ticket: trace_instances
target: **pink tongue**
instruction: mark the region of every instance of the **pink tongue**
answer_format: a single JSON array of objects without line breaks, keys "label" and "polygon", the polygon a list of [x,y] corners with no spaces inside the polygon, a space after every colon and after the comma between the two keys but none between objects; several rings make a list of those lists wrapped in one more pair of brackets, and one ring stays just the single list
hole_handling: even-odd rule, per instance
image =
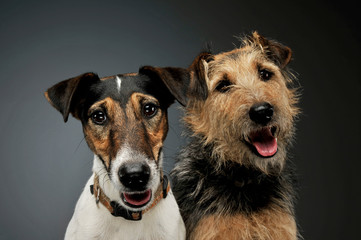
[{"label": "pink tongue", "polygon": [[271,132],[270,129],[264,129],[264,130],[257,132],[251,137],[252,139],[252,143],[255,147],[257,151],[261,156],[265,157],[269,157],[274,155],[277,151],[277,142],[276,138],[273,137]]},{"label": "pink tongue", "polygon": [[149,202],[149,201],[151,197],[151,190],[147,190],[145,193],[139,194],[132,194],[124,193],[124,196],[127,202],[133,205],[138,206],[144,205],[145,203]]}]

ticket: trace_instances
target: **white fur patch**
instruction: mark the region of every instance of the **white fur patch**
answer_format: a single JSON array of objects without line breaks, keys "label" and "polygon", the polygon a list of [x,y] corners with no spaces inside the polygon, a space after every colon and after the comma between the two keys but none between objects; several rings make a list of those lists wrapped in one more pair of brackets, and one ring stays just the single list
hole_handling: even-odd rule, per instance
[{"label": "white fur patch", "polygon": [[[145,162],[149,166],[150,170],[150,178],[148,183],[147,188],[152,190],[153,193],[155,193],[160,183],[160,174],[158,168],[157,170],[157,165],[154,160],[149,159],[148,157],[125,144],[121,147],[119,152],[117,154],[116,158],[113,160],[112,165],[110,172],[111,180],[118,192],[124,192],[126,189],[120,181],[118,176],[119,168],[124,164],[128,162]],[[129,206],[125,206],[121,200],[119,203],[125,207],[129,209]],[[142,208],[138,209],[130,209],[133,210],[143,210]],[[148,206],[144,206],[144,210],[147,207]],[[154,195],[151,197],[154,198]]]},{"label": "white fur patch", "polygon": [[121,84],[122,82],[121,77],[120,79],[117,75],[116,77],[115,81],[116,79],[117,89],[119,93],[121,89]]}]

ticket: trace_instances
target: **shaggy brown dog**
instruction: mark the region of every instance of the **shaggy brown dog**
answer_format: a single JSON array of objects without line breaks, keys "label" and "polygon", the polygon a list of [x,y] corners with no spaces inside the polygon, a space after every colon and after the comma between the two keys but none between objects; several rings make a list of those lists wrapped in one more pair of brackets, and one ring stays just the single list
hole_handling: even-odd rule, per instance
[{"label": "shaggy brown dog", "polygon": [[231,51],[215,55],[204,53],[197,58],[190,68],[190,81],[170,87],[173,93],[182,104],[186,106],[184,121],[189,131],[191,142],[182,150],[172,173],[174,192],[186,225],[188,239],[245,239],[254,240],[277,239],[286,240],[299,238],[294,213],[294,175],[287,161],[287,150],[294,136],[294,122],[298,114],[296,89],[292,88],[292,76],[286,67],[291,59],[291,49],[276,42],[266,39],[255,32],[252,36],[244,38],[242,46]]}]

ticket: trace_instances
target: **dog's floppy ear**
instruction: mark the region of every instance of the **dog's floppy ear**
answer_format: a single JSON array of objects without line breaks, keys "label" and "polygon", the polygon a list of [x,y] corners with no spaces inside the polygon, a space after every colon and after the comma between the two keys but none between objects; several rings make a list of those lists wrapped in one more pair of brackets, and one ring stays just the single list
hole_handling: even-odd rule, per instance
[{"label": "dog's floppy ear", "polygon": [[52,106],[56,108],[63,116],[64,122],[67,122],[69,113],[72,113],[74,117],[79,118],[79,117],[76,111],[77,107],[81,100],[81,98],[86,96],[88,90],[90,85],[95,82],[100,80],[97,74],[89,72],[90,73],[85,73],[76,77],[65,80],[58,83],[50,88],[45,92],[45,96]]},{"label": "dog's floppy ear", "polygon": [[153,79],[158,79],[162,81],[169,91],[178,102],[184,106],[186,105],[187,101],[187,86],[189,85],[190,75],[189,70],[182,68],[168,67],[162,68],[160,67],[144,66],[139,69],[139,73],[147,76]]},{"label": "dog's floppy ear", "polygon": [[275,41],[267,39],[256,32],[253,32],[253,33],[251,37],[251,41],[262,47],[262,49],[266,50],[266,55],[267,53],[268,58],[274,62],[282,68],[286,67],[291,60],[292,54],[292,52],[290,48],[279,43]]},{"label": "dog's floppy ear", "polygon": [[196,99],[205,100],[208,96],[207,76],[208,66],[208,62],[212,60],[212,56],[209,52],[204,52],[199,55],[196,58],[188,69],[171,67],[159,68],[160,67],[145,66],[139,69],[139,74],[144,74],[152,78],[159,78],[166,86],[174,97],[181,105],[186,106],[190,99]]},{"label": "dog's floppy ear", "polygon": [[208,63],[213,60],[213,56],[211,53],[207,52],[202,52],[195,58],[193,62],[189,68],[189,70],[191,74],[191,78],[188,90],[189,96],[193,97],[197,99],[204,100],[208,97],[208,87],[207,83],[208,75]]}]

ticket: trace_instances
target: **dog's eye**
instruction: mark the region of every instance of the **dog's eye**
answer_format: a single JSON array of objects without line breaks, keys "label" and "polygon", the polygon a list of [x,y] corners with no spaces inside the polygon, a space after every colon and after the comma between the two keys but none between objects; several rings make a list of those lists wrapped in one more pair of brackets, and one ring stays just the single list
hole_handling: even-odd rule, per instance
[{"label": "dog's eye", "polygon": [[103,125],[105,122],[107,118],[106,117],[105,113],[101,111],[97,111],[93,113],[92,112],[91,118],[94,123],[98,125]]},{"label": "dog's eye", "polygon": [[265,69],[260,69],[259,72],[260,77],[263,81],[267,81],[271,79],[274,74],[271,72]]},{"label": "dog's eye", "polygon": [[231,88],[229,87],[233,84],[228,80],[222,80],[219,82],[218,83],[215,89],[218,91],[223,93],[228,91]]},{"label": "dog's eye", "polygon": [[145,117],[150,118],[154,116],[157,112],[159,107],[156,105],[152,103],[148,103],[143,106],[143,113]]}]

